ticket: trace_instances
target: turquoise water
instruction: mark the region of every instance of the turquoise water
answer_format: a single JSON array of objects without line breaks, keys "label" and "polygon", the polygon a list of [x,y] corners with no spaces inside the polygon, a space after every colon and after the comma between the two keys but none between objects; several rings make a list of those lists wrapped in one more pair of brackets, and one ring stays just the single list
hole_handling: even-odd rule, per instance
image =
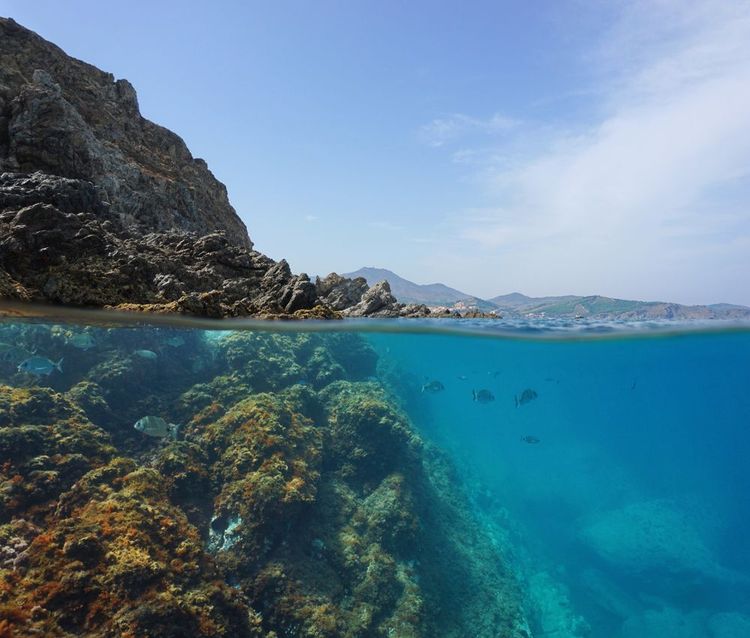
[{"label": "turquoise water", "polygon": [[[415,421],[423,431],[451,453],[467,480],[478,514],[487,525],[502,530],[509,518],[520,537],[518,567],[530,584],[532,598],[561,597],[574,614],[584,618],[592,636],[745,636],[750,627],[746,622],[709,623],[712,613],[750,612],[750,545],[747,541],[750,500],[750,333],[713,333],[663,337],[549,341],[461,338],[449,336],[370,336],[402,376],[399,382]],[[566,615],[550,613],[537,619],[539,635],[565,635]],[[444,393],[419,393],[420,381],[439,378],[445,385]],[[472,389],[489,388],[496,400],[483,404],[472,401]],[[513,398],[527,388],[536,390],[538,398],[517,408]],[[532,434],[540,442],[528,445],[522,438]]]},{"label": "turquoise water", "polygon": [[[194,528],[229,586],[242,593],[263,618],[264,636],[504,636],[626,638],[745,638],[750,635],[750,370],[750,331],[746,327],[583,324],[385,323],[308,324],[310,329],[332,331],[304,334],[291,324],[264,325],[264,330],[217,331],[173,325],[85,325],[68,322],[0,323],[0,375],[6,410],[0,409],[0,434],[54,421],[60,408],[45,388],[85,412],[87,432],[97,432],[138,467],[156,468],[170,482],[167,459],[176,450],[202,448],[212,426],[211,405],[242,402],[263,393],[295,405],[292,420],[280,419],[281,437],[300,437],[295,419],[308,417],[311,425],[293,454],[307,463],[318,463],[319,482],[300,512],[278,514],[280,523],[267,528],[250,564],[242,566],[251,545],[249,514],[234,514],[222,490],[229,474],[190,479],[169,497]],[[365,578],[336,557],[354,509],[337,511],[324,496],[335,485],[348,484],[353,499],[369,502],[396,476],[410,491],[416,518],[410,539],[371,542],[389,553],[400,602],[413,586],[416,610],[406,621],[405,604],[345,585]],[[90,461],[92,445],[82,443],[71,480],[25,501],[13,496],[23,483],[37,481],[41,467],[49,473],[61,446],[25,460],[23,448],[12,448],[10,435],[0,439],[6,500],[0,502],[0,545],[4,526],[23,518],[53,528],[68,491],[105,461]],[[343,583],[340,591],[329,591],[302,569],[298,579],[331,613],[349,614],[358,595],[371,614],[361,627],[323,626],[290,611],[256,583],[273,560],[295,568],[291,546],[305,542],[305,560]],[[366,446],[387,415],[366,423],[343,462],[338,451],[349,431],[335,427],[367,406],[348,398],[361,391],[391,404],[402,425],[425,441],[417,462],[406,460],[407,435]],[[430,622],[450,597],[463,596],[467,610],[498,588],[494,569],[506,580],[510,572],[521,615],[500,629],[499,603],[482,619]],[[178,434],[145,435],[133,426],[147,414],[178,425]],[[428,464],[432,449],[453,468],[444,483],[414,467]],[[17,367],[33,356],[50,363],[36,374]],[[321,445],[322,462],[304,456],[311,445]],[[433,527],[450,546],[442,553]],[[462,540],[463,571],[455,565]],[[454,510],[440,509],[439,500],[453,503]],[[68,629],[73,636],[84,626],[71,623]],[[252,511],[267,517],[268,505]],[[489,590],[455,594],[471,587]],[[234,442],[233,455],[245,454]]]}]

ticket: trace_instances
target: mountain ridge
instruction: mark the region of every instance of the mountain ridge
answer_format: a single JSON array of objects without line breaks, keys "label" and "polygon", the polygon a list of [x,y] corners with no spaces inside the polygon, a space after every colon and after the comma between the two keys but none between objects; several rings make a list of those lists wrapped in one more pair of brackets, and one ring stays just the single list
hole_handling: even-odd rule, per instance
[{"label": "mountain ridge", "polygon": [[417,284],[385,268],[364,267],[344,275],[348,277],[364,277],[370,286],[384,279],[391,283],[391,290],[396,299],[404,303],[423,303],[429,306],[473,306],[484,311],[498,311],[508,316],[585,317],[632,319],[729,319],[750,318],[750,308],[738,304],[720,303],[701,305],[689,305],[660,301],[646,301],[621,299],[600,295],[568,295],[531,297],[517,291],[485,299],[464,292],[441,283]]}]

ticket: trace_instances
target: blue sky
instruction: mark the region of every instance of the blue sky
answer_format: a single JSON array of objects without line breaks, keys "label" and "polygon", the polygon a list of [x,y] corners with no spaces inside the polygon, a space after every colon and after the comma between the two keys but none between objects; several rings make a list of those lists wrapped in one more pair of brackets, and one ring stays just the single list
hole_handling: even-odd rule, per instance
[{"label": "blue sky", "polygon": [[135,84],[144,116],[177,132],[225,184],[258,249],[277,259],[285,257],[296,271],[322,274],[369,265],[387,267],[421,284],[438,281],[484,297],[517,290],[533,295],[576,293],[697,303],[750,301],[750,6],[747,2],[683,1],[425,2],[111,2],[0,0],[0,10],[76,56]]}]

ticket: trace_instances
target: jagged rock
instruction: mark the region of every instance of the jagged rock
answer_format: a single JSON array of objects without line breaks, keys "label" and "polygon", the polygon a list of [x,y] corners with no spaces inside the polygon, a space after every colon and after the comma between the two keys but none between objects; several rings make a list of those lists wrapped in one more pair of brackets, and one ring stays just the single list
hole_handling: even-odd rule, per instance
[{"label": "jagged rock", "polygon": [[127,82],[70,57],[59,48],[9,19],[0,18],[0,298],[140,311],[184,313],[212,317],[252,315],[268,317],[331,318],[340,316],[363,317],[429,316],[427,307],[399,304],[384,281],[368,289],[365,278],[347,279],[334,273],[313,283],[306,274],[294,275],[285,259],[277,263],[253,249],[243,224],[231,206],[224,186],[213,177],[203,160],[193,158],[180,137],[140,116],[135,89]]},{"label": "jagged rock", "polygon": [[245,227],[228,201],[226,189],[209,171],[205,162],[192,156],[181,138],[170,131],[147,120],[140,115],[135,89],[125,80],[115,80],[112,75],[66,55],[62,50],[10,19],[0,19],[0,170],[28,173],[39,170],[52,175],[86,180],[94,184],[125,226],[147,231],[178,229],[199,233],[223,230],[232,244],[252,248]]},{"label": "jagged rock", "polygon": [[344,316],[355,317],[371,316],[380,317],[394,317],[399,316],[400,309],[403,308],[403,304],[399,304],[391,292],[389,283],[385,280],[375,284],[364,293],[359,303],[343,311]]},{"label": "jagged rock", "polygon": [[320,299],[333,309],[340,311],[355,305],[361,301],[363,295],[368,289],[367,281],[362,277],[350,279],[341,276],[336,273],[331,273],[323,279],[317,278],[315,286]]}]

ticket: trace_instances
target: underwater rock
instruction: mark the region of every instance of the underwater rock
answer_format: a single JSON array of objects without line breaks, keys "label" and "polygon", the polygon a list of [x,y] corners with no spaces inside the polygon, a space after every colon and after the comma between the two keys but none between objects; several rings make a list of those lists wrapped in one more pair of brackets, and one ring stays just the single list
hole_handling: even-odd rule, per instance
[{"label": "underwater rock", "polygon": [[[374,376],[379,358],[365,339],[355,334],[232,333],[219,336],[159,329],[86,329],[95,345],[83,351],[69,341],[82,331],[60,326],[0,326],[0,340],[55,356],[70,355],[71,363],[59,377],[26,380],[16,375],[14,364],[0,370],[3,382],[52,383],[53,387],[0,386],[0,635],[97,636],[283,636],[322,637],[384,636],[464,638],[527,637],[519,587],[512,570],[475,521],[443,458],[426,448],[408,418]],[[181,425],[179,441],[142,437],[132,424],[147,413]],[[138,348],[159,351],[155,362],[132,355]]]},{"label": "underwater rock", "polygon": [[[0,570],[0,618],[11,635],[68,636],[72,635],[163,636],[259,636],[251,627],[249,605],[242,595],[216,579],[209,559],[204,555],[199,535],[180,510],[169,504],[159,472],[148,469],[137,469],[131,461],[116,461],[86,475],[70,492],[63,495],[54,523],[33,538],[14,570]],[[17,612],[8,615],[10,607]]]},{"label": "underwater rock", "polygon": [[61,395],[47,388],[18,388],[0,385],[0,523],[19,515],[28,520],[40,521],[56,504],[56,499],[87,471],[107,461],[115,452],[107,434],[91,423],[79,408]]},{"label": "underwater rock", "polygon": [[684,613],[676,609],[665,607],[659,610],[648,610],[639,615],[630,617],[623,623],[621,631],[621,638],[642,638],[650,636],[678,636],[682,638],[709,638],[705,626],[705,612]]},{"label": "underwater rock", "polygon": [[708,627],[710,638],[735,638],[739,636],[750,636],[750,616],[734,612],[725,612],[715,614],[708,619]]},{"label": "underwater rock", "polygon": [[619,509],[604,512],[587,523],[580,531],[581,539],[597,554],[603,559],[630,573],[642,573],[647,572],[687,576],[689,575],[732,582],[738,581],[739,576],[720,565],[696,526],[687,515],[665,500],[650,500],[632,503]]},{"label": "underwater rock", "polygon": [[534,574],[530,579],[529,588],[529,595],[533,602],[535,609],[534,615],[541,629],[541,635],[547,638],[583,638],[591,634],[591,628],[585,619],[574,612],[567,589],[559,582],[554,579],[545,571]]}]

